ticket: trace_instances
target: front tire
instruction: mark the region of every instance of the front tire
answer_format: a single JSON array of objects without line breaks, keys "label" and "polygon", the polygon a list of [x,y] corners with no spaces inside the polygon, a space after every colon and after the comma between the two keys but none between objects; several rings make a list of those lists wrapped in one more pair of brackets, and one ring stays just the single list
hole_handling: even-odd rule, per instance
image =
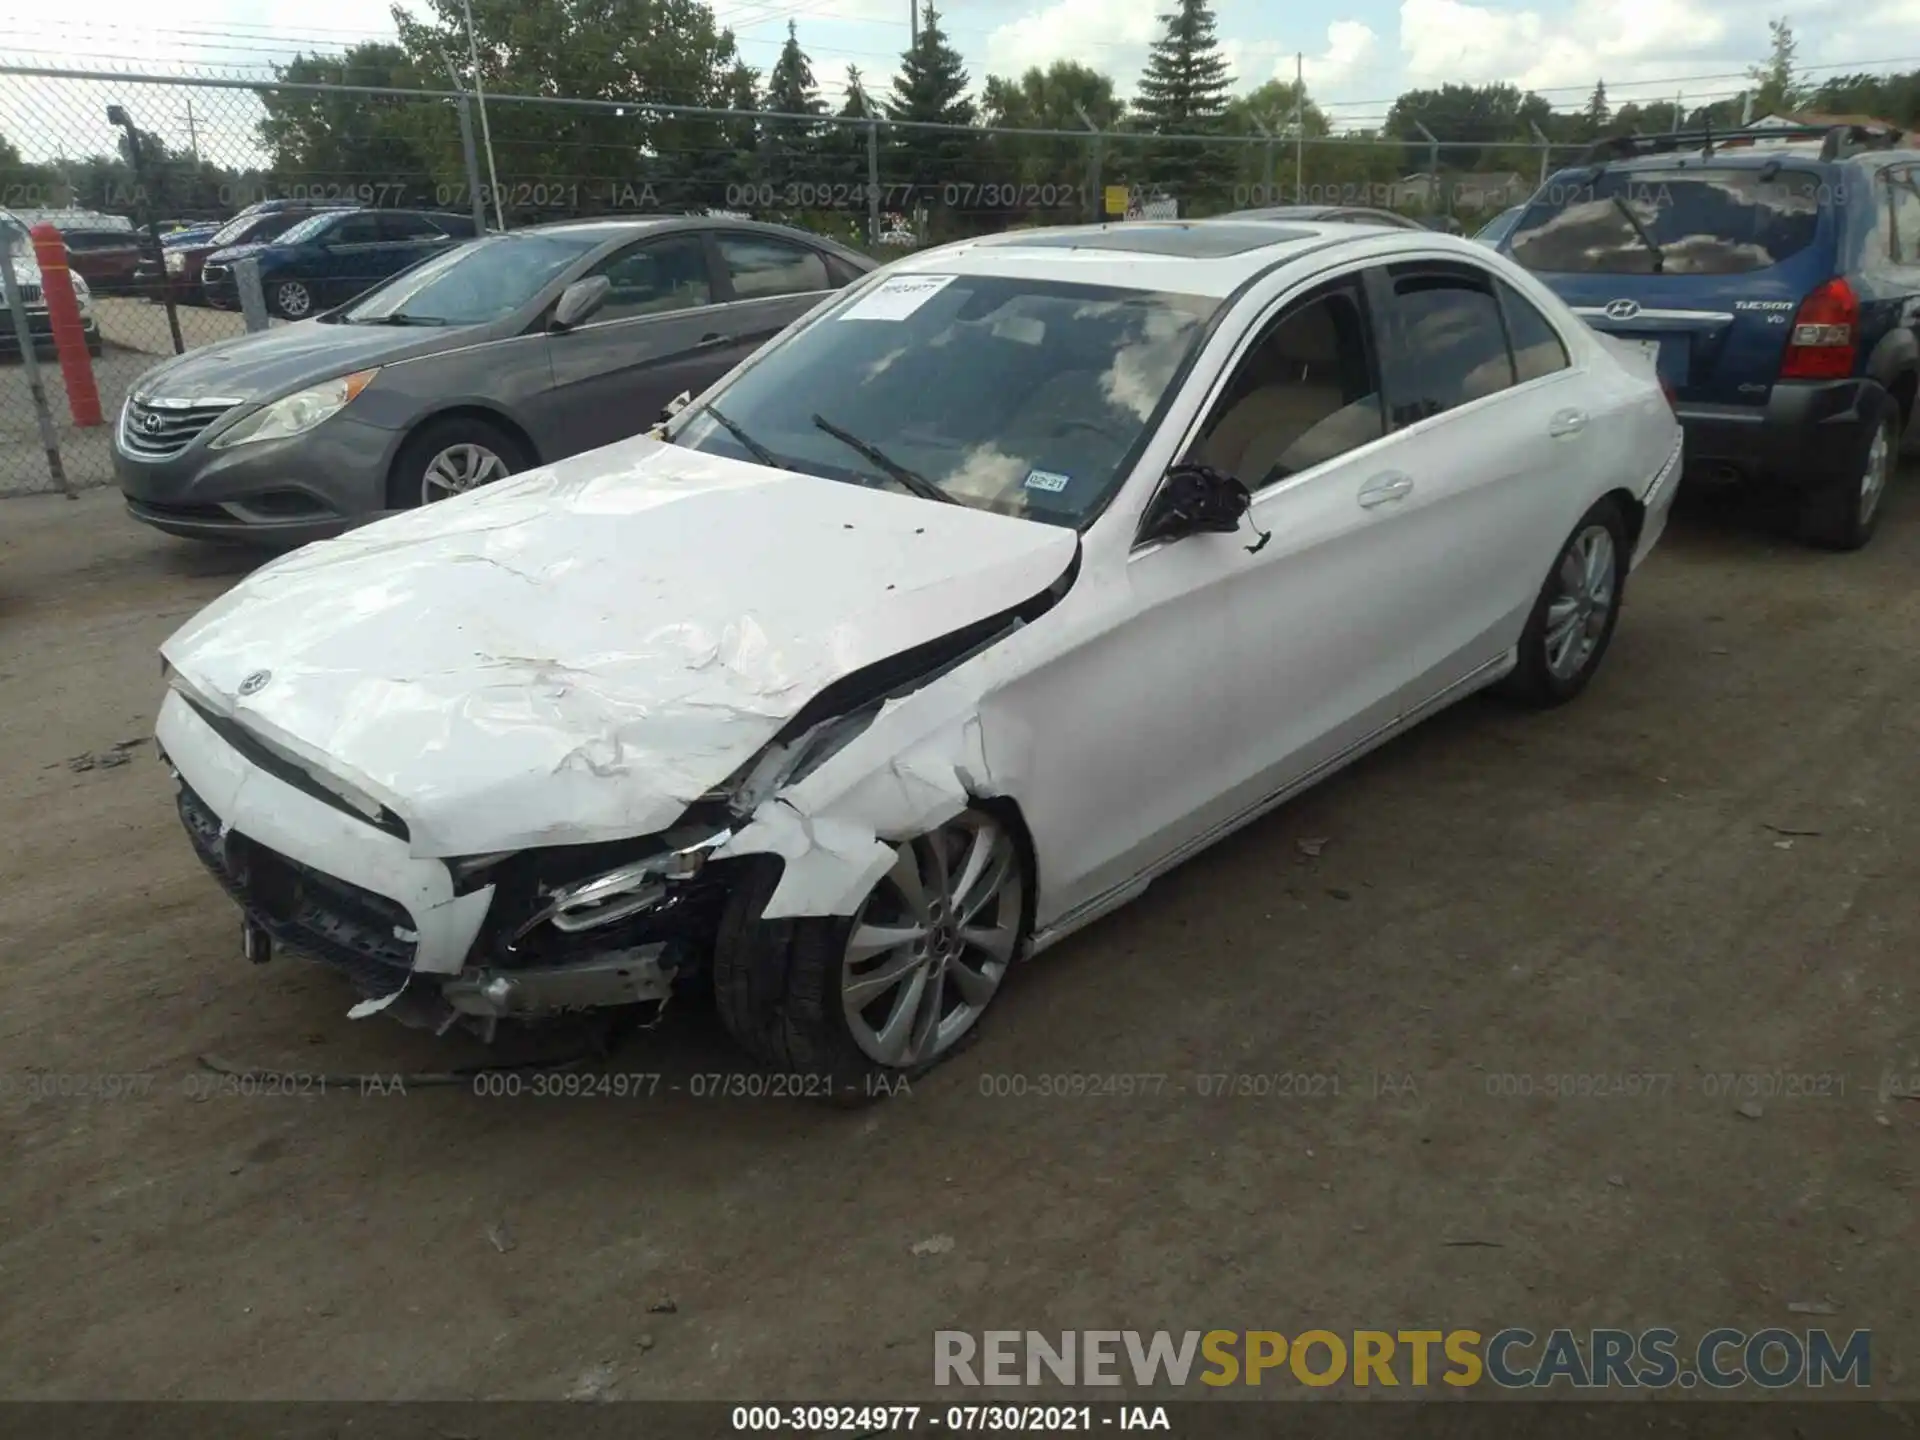
[{"label": "front tire", "polygon": [[397,457],[389,481],[389,507],[395,509],[413,508],[481,487],[531,467],[532,460],[519,441],[500,426],[475,416],[456,415],[428,422],[410,437]]},{"label": "front tire", "polygon": [[1587,686],[1605,656],[1617,624],[1631,550],[1629,529],[1619,506],[1612,498],[1597,502],[1574,527],[1544,581],[1519,642],[1516,666],[1499,688],[1508,698],[1535,708],[1550,708],[1571,701]]},{"label": "front tire", "polygon": [[1808,490],[1801,498],[1798,525],[1799,537],[1809,546],[1837,551],[1851,551],[1863,548],[1878,527],[1884,508],[1885,495],[1896,469],[1899,446],[1897,407],[1889,400],[1867,438],[1857,465],[1852,471]]},{"label": "front tire", "polygon": [[719,1011],[730,1034],[759,1064],[820,1082],[839,1103],[861,1103],[929,1070],[962,1046],[995,996],[1027,936],[1029,884],[1023,852],[1011,827],[985,808],[971,808],[933,831],[896,846],[897,859],[851,917],[761,918],[781,873],[778,861],[763,861],[731,897],[715,947],[714,985]]}]

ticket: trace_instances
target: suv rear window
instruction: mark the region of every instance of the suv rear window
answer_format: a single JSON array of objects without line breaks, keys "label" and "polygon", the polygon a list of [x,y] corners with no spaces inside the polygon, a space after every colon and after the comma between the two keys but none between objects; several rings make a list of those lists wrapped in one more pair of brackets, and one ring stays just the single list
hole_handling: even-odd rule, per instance
[{"label": "suv rear window", "polygon": [[1804,250],[1815,237],[1822,195],[1830,189],[1815,171],[1785,169],[1764,177],[1761,169],[1689,169],[1617,171],[1550,181],[1514,228],[1507,246],[1514,259],[1531,270],[1544,273],[1655,274],[1654,247],[1658,247],[1664,274],[1733,274],[1768,268]]}]

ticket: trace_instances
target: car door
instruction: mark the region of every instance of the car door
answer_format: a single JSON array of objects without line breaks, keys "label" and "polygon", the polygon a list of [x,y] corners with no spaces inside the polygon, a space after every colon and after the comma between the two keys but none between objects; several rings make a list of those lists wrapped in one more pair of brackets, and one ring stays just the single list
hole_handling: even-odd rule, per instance
[{"label": "car door", "polygon": [[1396,438],[1390,463],[1364,479],[1362,504],[1397,522],[1388,562],[1399,568],[1403,624],[1379,632],[1367,660],[1398,683],[1400,710],[1409,710],[1498,662],[1517,639],[1542,583],[1603,467],[1604,427],[1590,410],[1591,388],[1554,323],[1511,284],[1481,266],[1464,262],[1420,261],[1374,268],[1366,275],[1383,363],[1390,431]]},{"label": "car door", "polygon": [[582,326],[547,336],[553,387],[535,417],[541,454],[555,457],[597,447],[640,432],[655,423],[668,402],[685,390],[697,393],[731,366],[724,359],[734,339],[726,307],[718,304],[711,256],[702,232],[690,229],[636,242],[603,259],[581,277],[605,276],[611,284],[604,306]]},{"label": "car door", "polygon": [[[1235,476],[1253,492],[1249,516],[1238,532],[1136,542],[1125,567],[1128,615],[1111,654],[1076,657],[1076,691],[1110,696],[1116,670],[1146,687],[1124,747],[1139,774],[1112,773],[1118,746],[1093,742],[1110,721],[1088,714],[1054,767],[1085,768],[1075,787],[1096,796],[1127,786],[1129,804],[1099,824],[1075,823],[1071,840],[1048,832],[1040,838],[1086,860],[1056,886],[1063,911],[1085,904],[1202,843],[1394,722],[1401,676],[1381,655],[1402,647],[1413,590],[1403,512],[1370,503],[1372,481],[1409,465],[1407,440],[1388,432],[1369,298],[1360,274],[1350,271],[1275,298],[1252,320],[1174,454]],[[1041,832],[1062,829],[1052,815],[1029,818]]]},{"label": "car door", "polygon": [[727,300],[731,342],[718,360],[717,379],[827,297],[837,287],[821,252],[796,240],[754,232],[722,230],[712,235],[717,261]]},{"label": "car door", "polygon": [[381,258],[387,246],[379,216],[370,210],[346,214],[315,238],[312,276],[300,273],[309,267],[297,264],[288,270],[289,277],[310,279],[316,292],[316,309],[345,303],[384,277]]}]

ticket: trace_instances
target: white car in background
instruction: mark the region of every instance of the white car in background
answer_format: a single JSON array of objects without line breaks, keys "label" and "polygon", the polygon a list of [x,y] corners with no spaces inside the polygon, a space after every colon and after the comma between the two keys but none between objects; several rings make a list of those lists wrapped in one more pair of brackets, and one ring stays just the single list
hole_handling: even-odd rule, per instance
[{"label": "white car in background", "polygon": [[1490,685],[1544,707],[1579,695],[1606,656],[1630,573],[1662,534],[1680,466],[1680,430],[1647,361],[1588,328],[1530,274],[1471,241],[1423,231],[1211,221],[1024,232],[914,254],[828,301],[681,411],[662,429],[310,547],[259,570],[171,637],[159,734],[199,854],[243,907],[246,951],[261,960],[280,942],[345,970],[374,1009],[444,1027],[663,1001],[675,984],[711,984],[732,1035],[803,1090],[851,1096],[940,1060],[975,1025],[1013,965],[1138,895],[1159,874],[1439,709]]},{"label": "white car in background", "polygon": [[[33,250],[26,217],[0,210],[0,254],[8,261],[39,359],[54,359],[57,353],[42,282],[42,274]],[[89,354],[97,358],[103,349],[93,305],[93,295],[86,279],[76,270],[68,270]],[[0,357],[18,356],[20,348],[14,322],[0,303]]]}]

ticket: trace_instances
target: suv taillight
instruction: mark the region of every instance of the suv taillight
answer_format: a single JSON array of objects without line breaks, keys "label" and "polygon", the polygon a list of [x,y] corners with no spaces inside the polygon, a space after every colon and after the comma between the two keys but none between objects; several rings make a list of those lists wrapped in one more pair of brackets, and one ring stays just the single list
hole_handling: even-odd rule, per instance
[{"label": "suv taillight", "polygon": [[1843,277],[1827,282],[1807,296],[1799,308],[1780,371],[1781,380],[1844,379],[1852,374],[1856,357],[1859,299]]}]

